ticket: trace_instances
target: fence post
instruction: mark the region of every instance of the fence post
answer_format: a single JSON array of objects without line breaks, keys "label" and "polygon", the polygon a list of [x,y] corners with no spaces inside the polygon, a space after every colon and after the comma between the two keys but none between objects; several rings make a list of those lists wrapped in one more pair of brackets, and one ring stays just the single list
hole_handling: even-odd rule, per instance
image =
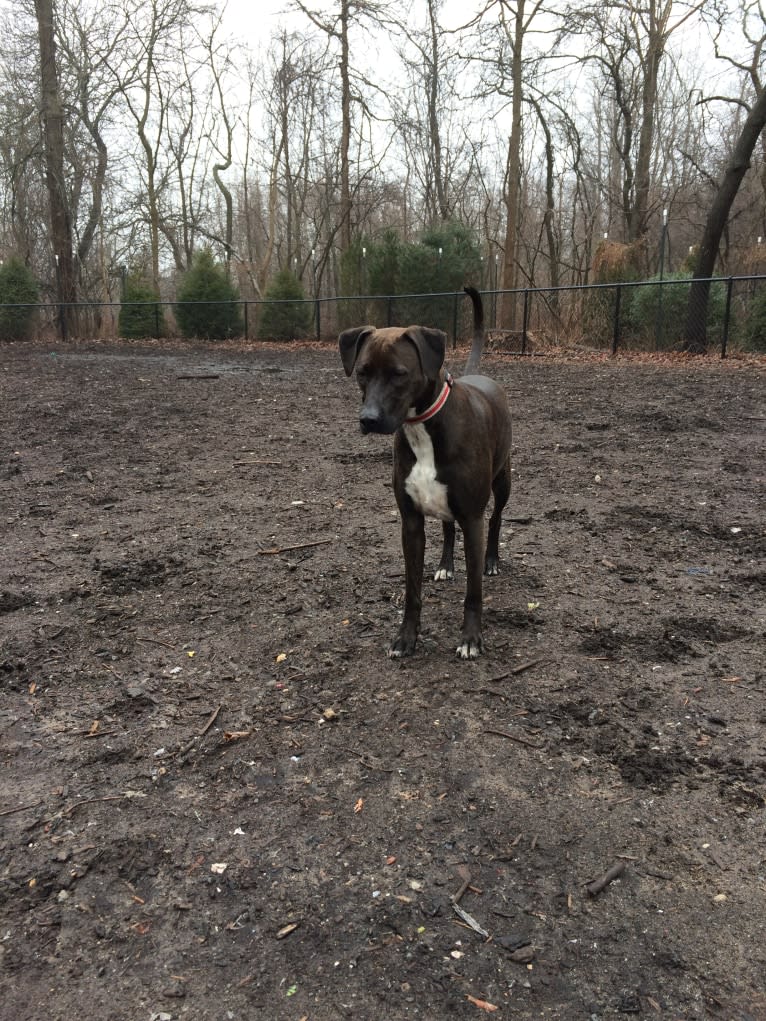
[{"label": "fence post", "polygon": [[457,345],[458,321],[458,293],[454,291],[453,298],[453,351]]},{"label": "fence post", "polygon": [[243,318],[244,324],[244,338],[247,342],[248,336],[249,329],[248,328],[248,307],[249,303],[246,299],[244,302],[243,300],[244,312]]},{"label": "fence post", "polygon": [[612,347],[611,352],[613,356],[617,353],[619,341],[619,325],[621,301],[622,290],[622,286],[618,285],[616,289],[613,329]]},{"label": "fence post", "polygon": [[155,304],[155,339],[160,339],[160,327],[159,312],[160,308],[159,304]]},{"label": "fence post", "polygon": [[387,301],[387,326],[390,327],[392,326],[392,319],[393,297],[389,294]]},{"label": "fence post", "polygon": [[316,331],[316,337],[318,343],[321,339],[321,305],[318,295],[315,299],[315,309]]},{"label": "fence post", "polygon": [[730,276],[727,281],[727,289],[722,339],[721,358],[724,359],[727,357],[727,348],[730,323],[733,286],[733,277]]},{"label": "fence post", "polygon": [[523,315],[522,340],[521,347],[521,354],[525,356],[527,345],[527,333],[529,317],[529,289],[525,288],[524,292]]}]

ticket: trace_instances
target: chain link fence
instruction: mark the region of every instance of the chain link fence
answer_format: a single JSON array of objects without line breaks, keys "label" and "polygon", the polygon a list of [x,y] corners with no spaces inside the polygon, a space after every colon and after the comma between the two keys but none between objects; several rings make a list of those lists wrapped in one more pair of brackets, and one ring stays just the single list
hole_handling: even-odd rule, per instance
[{"label": "chain link fence", "polygon": [[[692,283],[688,278],[668,277],[668,279],[554,288],[532,288],[483,292],[489,347],[524,355],[552,348],[586,348],[590,350],[660,352],[681,350],[684,342]],[[300,301],[246,301],[197,304],[238,306],[242,335],[202,339],[273,340],[260,326],[273,320],[275,310],[288,327],[287,336],[297,340],[334,341],[344,328],[370,323],[378,327],[420,324],[442,329],[453,344],[472,335],[472,308],[469,298],[462,292],[426,294],[317,298]],[[178,303],[163,301],[138,303],[86,302],[65,306],[52,303],[36,305],[0,305],[0,340],[8,339],[3,328],[5,321],[17,321],[23,309],[30,318],[28,335],[51,339],[119,339],[120,308],[142,309],[142,321],[149,324],[147,337],[128,338],[134,340],[180,337],[175,315]],[[731,350],[766,352],[766,276],[710,278],[705,322],[708,350],[718,350],[723,358]]]}]

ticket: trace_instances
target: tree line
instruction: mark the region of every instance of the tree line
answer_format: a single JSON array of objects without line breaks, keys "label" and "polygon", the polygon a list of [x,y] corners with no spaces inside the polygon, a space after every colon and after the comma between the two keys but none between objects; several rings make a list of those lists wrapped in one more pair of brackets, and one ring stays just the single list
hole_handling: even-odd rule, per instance
[{"label": "tree line", "polygon": [[[440,0],[424,0],[405,15],[393,0],[293,0],[283,25],[259,48],[227,34],[221,6],[188,0],[6,0],[0,57],[0,256],[19,259],[36,277],[44,299],[64,303],[119,300],[128,275],[163,297],[174,297],[197,258],[213,255],[244,299],[262,299],[276,280],[299,280],[307,297],[362,293],[377,277],[402,290],[419,280],[417,251],[428,253],[427,278],[435,291],[452,285],[455,244],[470,250],[471,281],[490,289],[576,285],[603,279],[641,279],[685,266],[694,279],[686,326],[687,347],[703,350],[710,275],[766,271],[766,91],[763,78],[766,17],[760,0],[606,0],[564,3],[542,0],[481,0],[461,8],[461,23]],[[510,326],[510,301],[500,316]]]}]

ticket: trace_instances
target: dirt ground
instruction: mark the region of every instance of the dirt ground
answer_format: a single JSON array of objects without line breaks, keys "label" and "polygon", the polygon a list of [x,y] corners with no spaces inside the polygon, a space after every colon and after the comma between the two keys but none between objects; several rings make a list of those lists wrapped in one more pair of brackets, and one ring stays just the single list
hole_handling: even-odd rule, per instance
[{"label": "dirt ground", "polygon": [[[483,367],[506,385],[514,414],[514,491],[502,536],[503,574],[485,582],[485,657],[470,663],[455,660],[464,580],[462,562],[454,583],[426,582],[422,638],[414,658],[396,663],[384,654],[401,612],[403,572],[390,475],[390,439],[358,434],[356,385],[344,377],[335,348],[213,348],[19,345],[0,350],[0,522],[0,1013],[4,1021],[177,1021],[497,1018],[766,1020],[766,749],[764,372],[756,366],[714,361],[655,364],[488,356]],[[428,524],[428,564],[438,561],[440,528]],[[596,893],[587,886],[616,868],[623,871]]]}]

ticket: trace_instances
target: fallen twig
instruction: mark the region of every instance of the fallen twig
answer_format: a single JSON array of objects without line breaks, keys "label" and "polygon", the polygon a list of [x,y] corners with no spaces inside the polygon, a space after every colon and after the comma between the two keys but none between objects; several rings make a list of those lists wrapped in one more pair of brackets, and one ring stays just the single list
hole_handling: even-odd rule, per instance
[{"label": "fallen twig", "polygon": [[176,760],[181,764],[183,764],[188,754],[194,749],[197,744],[208,732],[215,722],[222,708],[222,704],[219,704],[210,715],[204,726],[195,734],[191,738],[186,744],[175,753]]},{"label": "fallen twig", "polygon": [[215,710],[211,714],[204,727],[199,731],[197,736],[202,737],[205,735],[215,722],[222,708],[222,704],[219,704]]},{"label": "fallen twig", "polygon": [[209,373],[211,374],[187,374],[177,375],[177,380],[211,380],[220,378],[219,374]]},{"label": "fallen twig", "polygon": [[471,883],[471,876],[470,872],[466,866],[459,866],[457,870],[459,876],[462,880],[461,885],[455,894],[453,894],[450,898],[453,904],[458,904],[463,896],[469,888]]},{"label": "fallen twig", "polygon": [[120,800],[124,800],[125,795],[116,795],[85,799],[74,803],[61,813],[65,816],[70,816],[75,809],[84,805],[96,803]]},{"label": "fallen twig", "polygon": [[258,465],[265,466],[280,466],[283,462],[280,460],[254,459],[250,460],[246,460],[236,461],[233,463],[234,467],[249,466],[254,466]]},{"label": "fallen twig", "polygon": [[277,555],[286,552],[308,548],[330,543],[334,540],[326,539],[303,543],[265,550],[258,550],[259,555]]},{"label": "fallen twig", "polygon": [[540,749],[544,747],[544,743],[535,743],[507,732],[498,729],[488,728],[483,732],[502,737],[534,749]]},{"label": "fallen twig", "polygon": [[545,661],[540,657],[517,666],[510,671],[511,675],[517,675]]},{"label": "fallen twig", "polygon": [[489,939],[489,933],[467,912],[462,909],[458,904],[453,901],[453,909],[458,916],[468,927],[472,929],[484,938]]},{"label": "fallen twig", "polygon": [[171,649],[175,649],[177,647],[170,643],[156,638],[150,637],[137,636],[136,640],[141,642],[155,644]]},{"label": "fallen twig", "polygon": [[43,804],[43,801],[31,804],[17,807],[0,811],[0,817],[3,817],[29,810],[36,808]]},{"label": "fallen twig", "polygon": [[616,863],[602,876],[586,886],[587,893],[591,896],[595,897],[614,881],[620,877],[625,870],[627,863],[623,860]]}]

